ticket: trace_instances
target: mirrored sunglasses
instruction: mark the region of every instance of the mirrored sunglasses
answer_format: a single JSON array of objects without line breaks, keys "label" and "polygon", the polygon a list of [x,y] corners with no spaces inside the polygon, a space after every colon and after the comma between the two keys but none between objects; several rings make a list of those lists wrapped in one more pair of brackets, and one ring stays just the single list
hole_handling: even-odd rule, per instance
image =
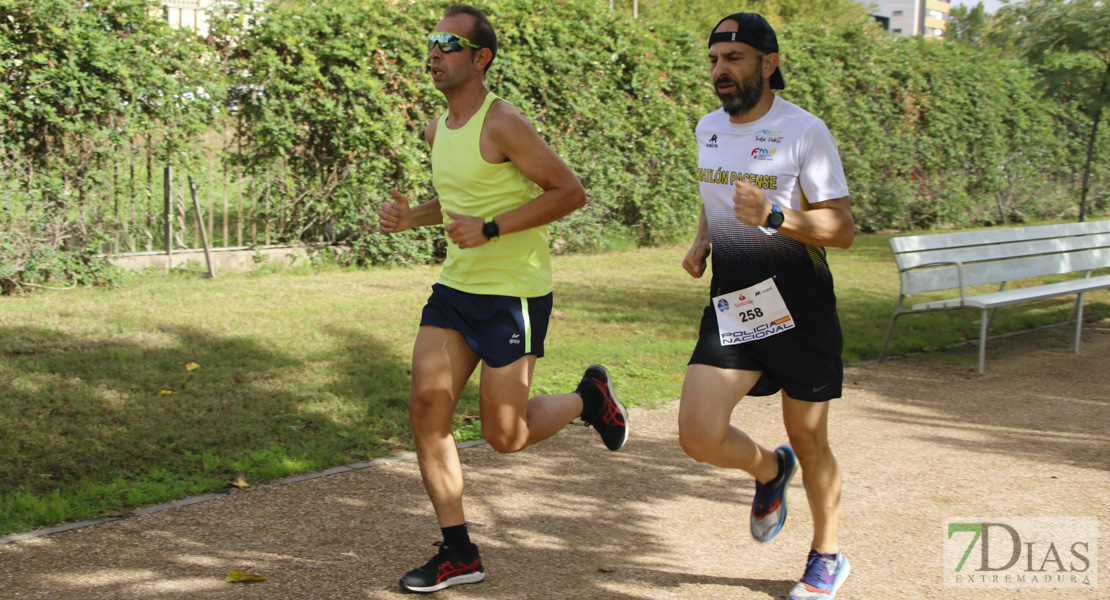
[{"label": "mirrored sunglasses", "polygon": [[428,40],[428,51],[431,52],[434,46],[438,43],[442,51],[446,53],[459,51],[466,47],[470,47],[478,50],[481,46],[473,43],[467,39],[452,33],[436,32],[429,35]]}]

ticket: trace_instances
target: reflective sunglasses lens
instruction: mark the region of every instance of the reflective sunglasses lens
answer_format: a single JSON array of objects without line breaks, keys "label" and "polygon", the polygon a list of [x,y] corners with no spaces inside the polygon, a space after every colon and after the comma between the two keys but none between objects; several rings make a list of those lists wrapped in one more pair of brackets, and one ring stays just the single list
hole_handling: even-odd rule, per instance
[{"label": "reflective sunglasses lens", "polygon": [[437,42],[443,52],[452,52],[462,50],[463,46],[460,42],[460,38],[454,34],[440,33],[436,33],[429,36],[428,43],[428,50],[430,53]]}]

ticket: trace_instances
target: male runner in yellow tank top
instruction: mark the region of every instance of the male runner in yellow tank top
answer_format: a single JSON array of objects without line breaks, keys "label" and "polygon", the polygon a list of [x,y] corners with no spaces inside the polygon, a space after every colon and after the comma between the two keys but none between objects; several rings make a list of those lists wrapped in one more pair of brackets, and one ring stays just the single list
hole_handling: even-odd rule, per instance
[{"label": "male runner in yellow tank top", "polygon": [[596,428],[609,450],[618,450],[628,437],[627,412],[614,395],[611,376],[602,365],[590,365],[574,393],[528,397],[536,359],[543,355],[543,343],[552,306],[552,284],[546,225],[585,205],[585,193],[575,174],[516,109],[489,92],[483,77],[497,53],[497,39],[483,12],[467,5],[451,5],[427,42],[433,84],[447,98],[447,113],[427,125],[424,137],[432,149],[433,182],[439,197],[413,208],[399,192],[391,190],[394,202],[385,203],[379,213],[381,231],[392,234],[412,227],[445,224],[449,250],[442,274],[425,307],[414,349],[409,409],[420,470],[444,537],[437,556],[401,577],[403,589],[427,594],[455,584],[480,582],[486,576],[477,547],[469,539],[462,503],[463,478],[450,423],[460,394],[480,361],[482,365],[479,395],[483,438],[497,451],[510,454],[552,436],[577,417]]}]

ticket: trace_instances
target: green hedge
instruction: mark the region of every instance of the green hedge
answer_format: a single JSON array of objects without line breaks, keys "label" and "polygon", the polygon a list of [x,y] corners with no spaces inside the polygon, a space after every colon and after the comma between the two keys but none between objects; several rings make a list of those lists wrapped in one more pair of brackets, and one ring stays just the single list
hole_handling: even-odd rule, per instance
[{"label": "green hedge", "polygon": [[[824,118],[840,142],[859,225],[864,230],[954,227],[1066,217],[1075,206],[1076,141],[1065,132],[1080,127],[1066,107],[1046,102],[1031,67],[962,45],[887,35],[869,21],[830,24],[801,20],[781,29],[781,45],[789,86],[782,95]],[[596,249],[619,237],[649,245],[687,232],[699,206],[693,176],[696,158],[691,132],[700,115],[718,106],[709,86],[703,35],[615,16],[594,0],[549,2],[510,0],[483,3],[499,32],[502,50],[488,77],[489,87],[520,108],[579,174],[591,197],[590,206],[551,226],[556,250]],[[261,15],[246,45],[240,72],[253,73],[246,85],[275,91],[261,103],[244,102],[251,160],[272,165],[278,148],[284,165],[300,162],[307,170],[289,175],[306,182],[322,181],[330,171],[351,173],[331,197],[319,197],[312,211],[328,215],[330,227],[356,245],[363,262],[423,261],[442,250],[435,229],[392,238],[374,233],[374,212],[392,184],[424,200],[432,197],[422,126],[445,108],[442,98],[428,82],[420,40],[439,18],[438,4],[415,4],[403,11],[388,3],[373,6],[343,1],[316,7],[276,8]],[[317,152],[313,139],[338,144],[335,153]],[[329,95],[305,93],[322,82]]]},{"label": "green hedge", "polygon": [[[276,5],[245,23],[251,34],[227,30],[229,71],[245,74],[230,87],[241,92],[237,97],[245,163],[254,171],[284,170],[282,178],[301,201],[288,207],[291,227],[301,227],[309,215],[339,239],[354,244],[362,261],[377,263],[429,260],[437,251],[438,230],[419,230],[393,237],[376,233],[376,211],[393,185],[417,200],[433,198],[427,148],[422,136],[425,124],[445,110],[445,102],[426,74],[425,38],[441,15],[439,3],[374,3],[342,0],[287,9]],[[695,37],[661,27],[645,27],[600,10],[595,2],[509,0],[482,4],[499,33],[499,54],[487,76],[487,85],[530,118],[541,133],[575,170],[590,194],[590,206],[551,226],[557,251],[603,247],[612,237],[629,237],[648,245],[683,232],[696,214],[690,136],[691,123],[708,101]]]},{"label": "green hedge", "polygon": [[[101,192],[113,178],[107,159],[136,149],[134,134],[149,135],[155,148],[187,171],[202,143],[227,135],[224,156],[262,183],[249,189],[278,242],[325,240],[352,245],[347,259],[364,265],[432,261],[444,251],[440,232],[433,228],[389,236],[378,233],[375,213],[394,185],[418,201],[433,197],[423,126],[446,108],[426,73],[425,37],[440,17],[443,3],[421,0],[298,2],[269,3],[256,12],[219,14],[207,45],[183,44],[181,35],[143,15],[143,0],[98,0],[81,7],[57,0],[0,0],[0,60],[8,85],[0,85],[0,104],[14,106],[0,135],[0,224],[29,238],[79,251],[86,232],[110,229],[112,197]],[[793,21],[778,29],[788,87],[782,95],[823,118],[839,140],[858,222],[863,231],[995,224],[1000,222],[1067,218],[1076,211],[1085,115],[1072,107],[1042,99],[1042,86],[1030,65],[959,44],[891,36],[869,21]],[[719,106],[709,84],[704,34],[609,12],[603,0],[492,0],[481,3],[499,32],[502,50],[487,79],[490,88],[517,106],[579,175],[591,199],[586,208],[551,226],[556,251],[604,248],[619,239],[647,245],[687,234],[698,212],[692,130],[699,116]],[[1094,175],[1093,218],[1106,211],[1108,163],[1101,160]],[[204,90],[204,101],[164,102],[186,84]],[[56,26],[54,16],[63,4],[71,17]],[[1099,139],[1101,156],[1110,150],[1110,135]],[[152,219],[145,224],[157,239],[161,225]],[[56,236],[41,230],[46,215]],[[39,37],[49,42],[44,49],[29,43]]]},{"label": "green hedge", "polygon": [[782,43],[788,81],[784,96],[824,118],[838,140],[849,179],[856,219],[863,230],[972,226],[1033,219],[1061,219],[1076,209],[1078,194],[1072,178],[1079,165],[1079,140],[1067,134],[1074,125],[1063,107],[1041,99],[1042,88],[1028,66],[959,44],[876,34],[875,28],[866,23],[829,28],[816,23],[798,22],[784,31]]}]

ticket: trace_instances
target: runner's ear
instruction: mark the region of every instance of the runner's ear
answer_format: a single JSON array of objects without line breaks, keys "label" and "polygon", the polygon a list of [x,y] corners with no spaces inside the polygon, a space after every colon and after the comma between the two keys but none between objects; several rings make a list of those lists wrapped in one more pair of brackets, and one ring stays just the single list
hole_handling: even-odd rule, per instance
[{"label": "runner's ear", "polygon": [[489,65],[493,58],[492,51],[487,48],[480,48],[474,52],[474,63],[476,67],[484,73],[487,66]]}]

